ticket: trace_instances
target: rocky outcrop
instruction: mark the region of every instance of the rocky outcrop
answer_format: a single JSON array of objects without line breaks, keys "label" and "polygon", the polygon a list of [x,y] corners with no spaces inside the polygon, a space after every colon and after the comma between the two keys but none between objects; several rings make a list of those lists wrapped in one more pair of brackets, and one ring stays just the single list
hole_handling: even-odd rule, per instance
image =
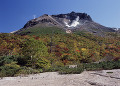
[{"label": "rocky outcrop", "polygon": [[92,21],[92,18],[88,15],[85,13],[80,13],[70,12],[72,13],[65,14],[53,15],[51,16],[54,17],[59,18],[63,18],[68,19],[72,21],[74,20],[79,16],[80,21],[81,20],[85,20]]},{"label": "rocky outcrop", "polygon": [[44,15],[39,17],[35,19],[33,19],[29,21],[24,25],[23,29],[26,28],[32,27],[38,24],[46,24],[44,23],[55,26],[57,25],[56,21],[53,20],[50,15],[44,14]]}]

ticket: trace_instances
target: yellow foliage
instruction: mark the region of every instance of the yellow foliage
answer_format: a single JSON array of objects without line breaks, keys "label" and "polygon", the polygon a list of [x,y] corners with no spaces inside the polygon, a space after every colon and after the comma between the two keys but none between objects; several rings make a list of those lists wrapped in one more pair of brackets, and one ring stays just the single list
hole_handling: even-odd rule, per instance
[{"label": "yellow foliage", "polygon": [[84,48],[81,48],[82,51],[86,51],[88,49]]},{"label": "yellow foliage", "polygon": [[66,47],[65,43],[61,43],[58,45],[62,48]]},{"label": "yellow foliage", "polygon": [[75,50],[79,50],[78,47],[77,41],[74,41],[74,48]]},{"label": "yellow foliage", "polygon": [[5,66],[13,67],[16,68],[20,68],[20,65],[17,65],[16,62],[13,62],[9,64],[5,64]]},{"label": "yellow foliage", "polygon": [[96,51],[96,53],[95,51],[96,55],[98,55],[99,57],[100,53]]}]

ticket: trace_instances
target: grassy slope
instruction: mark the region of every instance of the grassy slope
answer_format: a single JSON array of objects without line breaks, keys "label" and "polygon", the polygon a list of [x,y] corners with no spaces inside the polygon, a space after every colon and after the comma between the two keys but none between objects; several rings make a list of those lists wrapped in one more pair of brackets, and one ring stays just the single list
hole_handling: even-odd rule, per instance
[{"label": "grassy slope", "polygon": [[65,31],[64,30],[57,27],[31,27],[33,28],[29,28],[18,33],[21,35],[36,35],[37,36],[45,34],[58,33],[65,33]]}]

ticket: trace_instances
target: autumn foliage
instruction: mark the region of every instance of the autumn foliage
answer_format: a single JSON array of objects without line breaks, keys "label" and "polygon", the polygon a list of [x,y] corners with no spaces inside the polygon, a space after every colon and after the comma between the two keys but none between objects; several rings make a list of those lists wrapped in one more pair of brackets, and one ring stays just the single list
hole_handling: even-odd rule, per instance
[{"label": "autumn foliage", "polygon": [[[72,64],[87,63],[103,61],[107,61],[112,60],[118,61],[120,58],[120,38],[114,38],[96,36],[89,34],[83,33],[85,34],[51,34],[36,36],[35,35],[33,36],[25,35],[23,36],[5,33],[1,33],[3,34],[0,34],[0,60],[1,58],[0,65],[1,67],[6,66],[4,67],[12,66],[18,72],[22,71],[19,69],[21,65],[22,66],[27,67],[29,71],[29,68],[35,69],[42,69],[39,71],[43,71],[48,69],[52,66],[55,66],[56,64],[60,66]],[[11,60],[8,56],[12,56],[17,59],[14,60]],[[4,60],[4,61],[8,61],[8,63],[1,62]],[[12,65],[14,64],[15,66]],[[36,70],[34,71],[37,72]],[[51,49],[51,53],[50,51]]]}]

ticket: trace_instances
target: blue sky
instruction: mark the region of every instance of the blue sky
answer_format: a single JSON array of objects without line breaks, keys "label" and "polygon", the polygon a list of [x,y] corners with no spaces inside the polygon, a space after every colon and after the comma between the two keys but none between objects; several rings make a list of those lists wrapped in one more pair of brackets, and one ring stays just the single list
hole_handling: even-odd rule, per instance
[{"label": "blue sky", "polygon": [[33,15],[36,15],[38,17],[44,14],[50,14],[48,15],[55,14],[64,13],[68,13],[72,11],[79,12],[84,12],[90,15],[94,21],[101,24],[105,26],[112,27],[120,28],[120,0],[0,0],[0,32],[5,32],[7,33],[13,31],[18,30],[23,27],[25,23],[29,20],[33,19]]}]

